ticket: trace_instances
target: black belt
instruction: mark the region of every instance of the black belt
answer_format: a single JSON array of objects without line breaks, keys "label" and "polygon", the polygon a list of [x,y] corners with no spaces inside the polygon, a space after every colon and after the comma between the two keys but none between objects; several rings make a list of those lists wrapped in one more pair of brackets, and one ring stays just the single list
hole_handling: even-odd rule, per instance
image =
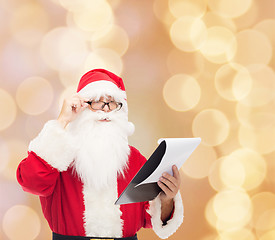
[{"label": "black belt", "polygon": [[120,238],[98,237],[89,237],[75,236],[71,236],[61,235],[53,232],[53,240],[138,240],[137,238],[137,234],[131,237]]}]

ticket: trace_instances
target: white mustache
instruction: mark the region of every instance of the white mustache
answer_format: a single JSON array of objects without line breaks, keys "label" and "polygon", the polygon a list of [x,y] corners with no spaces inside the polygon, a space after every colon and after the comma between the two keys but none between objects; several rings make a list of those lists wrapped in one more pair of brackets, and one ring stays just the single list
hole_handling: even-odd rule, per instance
[{"label": "white mustache", "polygon": [[108,113],[104,112],[97,112],[96,115],[97,113],[96,118],[96,120],[113,120],[113,113],[111,112]]}]

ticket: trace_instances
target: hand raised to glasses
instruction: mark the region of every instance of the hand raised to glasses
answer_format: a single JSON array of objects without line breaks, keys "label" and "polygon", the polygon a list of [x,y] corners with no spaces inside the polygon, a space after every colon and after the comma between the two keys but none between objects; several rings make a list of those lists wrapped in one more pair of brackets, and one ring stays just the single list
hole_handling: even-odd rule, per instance
[{"label": "hand raised to glasses", "polygon": [[77,94],[72,95],[72,96],[65,99],[64,99],[61,111],[57,120],[61,123],[61,125],[65,128],[69,122],[71,122],[76,119],[77,115],[82,112],[85,108],[87,108],[89,104],[85,103],[90,100],[89,99],[83,98]]}]

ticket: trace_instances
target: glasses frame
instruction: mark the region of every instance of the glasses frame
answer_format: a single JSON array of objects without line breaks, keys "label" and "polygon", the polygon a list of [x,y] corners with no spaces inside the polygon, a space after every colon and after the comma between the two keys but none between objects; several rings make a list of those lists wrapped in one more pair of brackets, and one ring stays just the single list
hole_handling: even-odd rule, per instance
[{"label": "glasses frame", "polygon": [[[112,101],[108,102],[100,101],[87,101],[86,103],[90,105],[90,107],[94,110],[103,110],[106,104],[108,107],[109,111],[118,111],[122,108],[123,104],[120,102]],[[102,109],[95,109],[92,107],[92,103],[94,102],[100,102],[104,103],[101,108]],[[117,108],[112,110],[110,109],[110,105],[108,104],[112,103],[113,103],[113,102],[117,104],[118,106]]]}]

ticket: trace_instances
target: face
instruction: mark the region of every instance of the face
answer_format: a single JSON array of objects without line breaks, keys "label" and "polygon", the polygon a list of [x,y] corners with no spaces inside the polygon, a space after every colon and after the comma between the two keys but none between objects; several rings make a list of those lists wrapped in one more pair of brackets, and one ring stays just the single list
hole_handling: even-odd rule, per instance
[{"label": "face", "polygon": [[[113,111],[109,108],[108,104],[105,104],[103,108],[99,110],[96,110],[91,107],[91,105],[90,103],[88,107],[91,111],[95,112],[100,111],[106,112],[110,112]],[[102,102],[107,103],[114,102],[114,98],[110,96],[105,96],[107,97],[100,97],[100,99],[96,102]],[[110,122],[110,120],[108,119],[102,119],[98,121],[102,122]],[[91,101],[93,101],[92,99]]]}]

